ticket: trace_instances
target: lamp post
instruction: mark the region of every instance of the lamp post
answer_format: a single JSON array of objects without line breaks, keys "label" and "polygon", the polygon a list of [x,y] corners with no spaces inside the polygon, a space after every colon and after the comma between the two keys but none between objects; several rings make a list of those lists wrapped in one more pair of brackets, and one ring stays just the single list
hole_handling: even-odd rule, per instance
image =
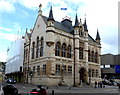
[{"label": "lamp post", "polygon": [[64,65],[62,63],[61,72],[61,80],[60,85],[62,85],[64,81],[64,66],[63,68]]},{"label": "lamp post", "polygon": [[32,83],[33,71],[29,71],[30,78],[30,82],[32,85]]}]

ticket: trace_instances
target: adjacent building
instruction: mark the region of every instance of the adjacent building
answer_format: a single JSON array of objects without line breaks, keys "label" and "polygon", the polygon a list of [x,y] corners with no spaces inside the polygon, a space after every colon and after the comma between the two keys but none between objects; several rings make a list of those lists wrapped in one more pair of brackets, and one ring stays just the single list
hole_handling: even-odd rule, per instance
[{"label": "adjacent building", "polygon": [[7,78],[12,78],[16,80],[18,81],[16,82],[22,82],[23,80],[23,66],[24,52],[24,39],[22,38],[17,39],[16,41],[12,42],[10,47],[8,48],[7,53],[7,60],[6,65],[5,74]]},{"label": "adjacent building", "polygon": [[29,83],[47,85],[58,85],[62,84],[67,85],[80,85],[83,83],[93,83],[96,81],[100,81],[101,77],[101,71],[100,67],[101,63],[100,59],[101,51],[101,45],[100,40],[101,42],[100,36],[98,30],[96,31],[97,35],[96,34],[96,39],[93,39],[89,34],[89,32],[87,26],[86,17],[83,24],[81,20],[82,19],[78,20],[77,14],[75,14],[75,23],[73,26],[71,21],[70,18],[66,17],[60,22],[56,21],[54,15],[54,14],[51,7],[49,12],[48,17],[42,15],[41,5],[40,4],[37,18],[33,28],[29,31],[26,31],[24,47],[24,69],[23,67],[24,73],[24,81]]},{"label": "adjacent building", "polygon": [[101,70],[102,78],[113,79],[120,79],[120,54],[116,55],[110,54],[105,54],[101,56]]},{"label": "adjacent building", "polygon": [[6,62],[0,62],[0,81],[3,81],[5,77],[5,66]]}]

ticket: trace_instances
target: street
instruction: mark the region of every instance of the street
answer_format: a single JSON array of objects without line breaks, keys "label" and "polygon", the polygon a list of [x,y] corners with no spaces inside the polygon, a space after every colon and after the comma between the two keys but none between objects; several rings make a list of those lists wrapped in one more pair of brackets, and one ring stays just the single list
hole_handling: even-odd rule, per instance
[{"label": "street", "polygon": [[[51,86],[49,87],[48,87],[47,91],[48,95],[50,95],[52,93],[52,89],[53,90],[55,94],[53,95],[73,95],[71,94],[80,95],[120,95],[120,89],[116,86],[106,86],[105,88],[101,88],[87,87],[71,87],[71,88],[63,86],[57,87],[59,86]],[[34,88],[37,88],[37,85],[33,85],[20,83],[18,84],[14,84],[14,86],[18,89],[20,94],[25,95],[26,95],[26,93],[30,91]],[[4,83],[3,85],[5,85]]]}]

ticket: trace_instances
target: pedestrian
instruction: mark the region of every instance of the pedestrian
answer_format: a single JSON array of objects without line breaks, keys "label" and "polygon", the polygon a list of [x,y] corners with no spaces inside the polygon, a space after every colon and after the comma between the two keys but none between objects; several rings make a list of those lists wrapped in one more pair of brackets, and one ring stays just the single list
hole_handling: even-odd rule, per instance
[{"label": "pedestrian", "polygon": [[100,82],[98,82],[98,89],[100,86]]},{"label": "pedestrian", "polygon": [[100,86],[102,89],[102,82],[100,82]]},{"label": "pedestrian", "polygon": [[95,88],[97,88],[97,82],[95,80]]}]

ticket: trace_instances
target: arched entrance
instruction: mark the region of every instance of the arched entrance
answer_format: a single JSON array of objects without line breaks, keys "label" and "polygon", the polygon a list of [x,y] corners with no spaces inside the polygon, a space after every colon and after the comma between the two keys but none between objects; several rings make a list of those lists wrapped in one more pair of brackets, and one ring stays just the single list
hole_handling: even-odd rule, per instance
[{"label": "arched entrance", "polygon": [[86,68],[82,67],[81,69],[80,67],[79,74],[80,79],[79,77],[80,81],[80,85],[82,81],[82,83],[87,83],[88,75],[87,77],[87,72]]}]

